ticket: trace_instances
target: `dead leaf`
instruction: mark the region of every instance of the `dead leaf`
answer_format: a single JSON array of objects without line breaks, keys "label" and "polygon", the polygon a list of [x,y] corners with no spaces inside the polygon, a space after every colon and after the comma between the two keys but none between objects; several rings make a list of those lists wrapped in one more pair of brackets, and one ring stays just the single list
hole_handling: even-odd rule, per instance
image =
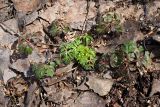
[{"label": "dead leaf", "polygon": [[97,93],[101,96],[103,96],[107,95],[110,90],[111,89],[114,82],[112,79],[101,79],[97,77],[89,76],[88,78],[88,82],[86,84],[90,87],[88,88],[93,89],[94,92]]},{"label": "dead leaf", "polygon": [[160,80],[156,79],[153,79],[152,88],[152,89],[149,96],[151,96],[158,92],[160,92]]},{"label": "dead leaf", "polygon": [[57,69],[55,73],[57,76],[63,75],[64,74],[72,70],[73,64],[75,63],[70,63],[70,64],[64,67],[60,68]]},{"label": "dead leaf", "polygon": [[25,12],[25,13],[34,11],[35,10],[40,6],[41,2],[41,0],[12,0],[13,3],[16,10],[20,12]]},{"label": "dead leaf", "polygon": [[75,103],[69,105],[71,106],[68,107],[105,107],[105,101],[100,97],[94,93],[90,92],[85,92],[81,94],[80,94],[76,100],[75,99]]}]

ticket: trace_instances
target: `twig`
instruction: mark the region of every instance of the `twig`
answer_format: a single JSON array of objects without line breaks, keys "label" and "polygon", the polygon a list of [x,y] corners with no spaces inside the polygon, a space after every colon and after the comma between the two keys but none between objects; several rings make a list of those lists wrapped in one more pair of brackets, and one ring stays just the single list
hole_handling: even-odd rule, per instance
[{"label": "twig", "polygon": [[90,5],[89,4],[89,0],[87,0],[87,5],[86,9],[87,11],[84,22],[82,28],[82,34],[85,28],[86,31],[86,25],[88,17],[89,9]]}]

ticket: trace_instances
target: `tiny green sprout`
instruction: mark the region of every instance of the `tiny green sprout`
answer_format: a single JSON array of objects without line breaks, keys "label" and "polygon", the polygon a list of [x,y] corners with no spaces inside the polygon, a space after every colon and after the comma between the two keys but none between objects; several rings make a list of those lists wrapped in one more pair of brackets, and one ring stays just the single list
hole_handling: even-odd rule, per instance
[{"label": "tiny green sprout", "polygon": [[142,62],[143,66],[148,69],[150,68],[148,67],[151,67],[152,60],[150,56],[150,53],[147,51],[145,51],[144,56]]},{"label": "tiny green sprout", "polygon": [[20,44],[18,47],[18,51],[22,54],[27,55],[32,54],[32,50],[33,50],[31,47],[26,44]]},{"label": "tiny green sprout", "polygon": [[96,33],[101,35],[112,32],[121,33],[123,32],[122,26],[120,22],[121,22],[121,18],[120,17],[117,13],[113,12],[109,12],[109,13],[103,15],[100,20],[99,25],[98,23],[95,27],[95,31]]},{"label": "tiny green sprout", "polygon": [[111,67],[118,67],[123,63],[124,57],[122,53],[117,51],[117,52],[112,53],[110,57],[110,63]]},{"label": "tiny green sprout", "polygon": [[103,14],[103,18],[104,22],[110,23],[111,22],[114,20],[114,15],[115,17],[114,13],[110,13],[112,12],[108,13],[104,15]]},{"label": "tiny green sprout", "polygon": [[142,52],[144,52],[144,48],[141,46],[137,46],[136,42],[132,41],[127,41],[129,42],[124,43],[121,48],[122,52],[124,52],[129,60],[132,61],[136,58],[140,58]]},{"label": "tiny green sprout", "polygon": [[32,70],[34,74],[37,79],[42,79],[46,77],[53,77],[55,69],[55,65],[52,63],[51,65],[43,64],[35,64],[32,66]]},{"label": "tiny green sprout", "polygon": [[57,22],[53,22],[50,27],[49,32],[49,34],[53,37],[58,36],[56,35],[60,34],[61,31],[60,30],[58,26]]},{"label": "tiny green sprout", "polygon": [[55,20],[55,22],[54,20],[50,26],[49,27],[49,31],[48,29],[49,34],[53,37],[57,36],[63,33],[67,33],[71,30],[67,23],[61,24],[61,21],[59,20]]},{"label": "tiny green sprout", "polygon": [[88,46],[91,42],[93,39],[94,38],[90,37],[92,36],[86,33],[85,35],[81,37],[82,41],[82,43],[86,46]]},{"label": "tiny green sprout", "polygon": [[132,53],[134,53],[135,52],[137,48],[137,44],[133,41],[129,41],[125,43],[124,43],[121,48],[122,51],[127,54]]}]

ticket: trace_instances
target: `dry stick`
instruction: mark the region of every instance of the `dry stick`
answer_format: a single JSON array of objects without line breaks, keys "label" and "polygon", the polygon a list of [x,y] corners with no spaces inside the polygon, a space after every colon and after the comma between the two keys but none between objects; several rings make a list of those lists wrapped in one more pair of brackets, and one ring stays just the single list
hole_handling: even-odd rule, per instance
[{"label": "dry stick", "polygon": [[23,107],[31,107],[33,101],[35,97],[35,93],[34,93],[38,88],[38,86],[36,82],[35,82],[32,84],[31,85],[29,88],[27,94],[25,102],[24,100],[25,106]]},{"label": "dry stick", "polygon": [[87,0],[87,5],[86,9],[87,11],[84,22],[82,28],[82,34],[85,28],[86,31],[86,25],[88,17],[89,9],[90,5],[89,4],[89,0]]}]

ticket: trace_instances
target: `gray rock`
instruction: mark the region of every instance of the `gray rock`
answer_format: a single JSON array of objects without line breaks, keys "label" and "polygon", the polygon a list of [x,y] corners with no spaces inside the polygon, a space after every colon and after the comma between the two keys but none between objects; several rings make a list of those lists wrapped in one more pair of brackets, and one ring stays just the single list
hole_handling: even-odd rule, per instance
[{"label": "gray rock", "polygon": [[11,5],[8,0],[0,0],[0,22],[6,21],[7,20],[11,18],[13,16],[9,13],[12,11],[12,6],[9,5]]},{"label": "gray rock", "polygon": [[17,40],[17,37],[9,35],[5,35],[1,38],[0,43],[1,44],[3,45],[1,46],[7,46],[11,48],[12,44]]},{"label": "gray rock", "polygon": [[92,21],[87,21],[86,25],[85,23],[84,25],[84,21],[75,22],[71,22],[70,25],[71,28],[75,29],[82,30],[82,29],[88,31],[90,30],[92,26],[96,24],[95,20],[90,20]]}]

